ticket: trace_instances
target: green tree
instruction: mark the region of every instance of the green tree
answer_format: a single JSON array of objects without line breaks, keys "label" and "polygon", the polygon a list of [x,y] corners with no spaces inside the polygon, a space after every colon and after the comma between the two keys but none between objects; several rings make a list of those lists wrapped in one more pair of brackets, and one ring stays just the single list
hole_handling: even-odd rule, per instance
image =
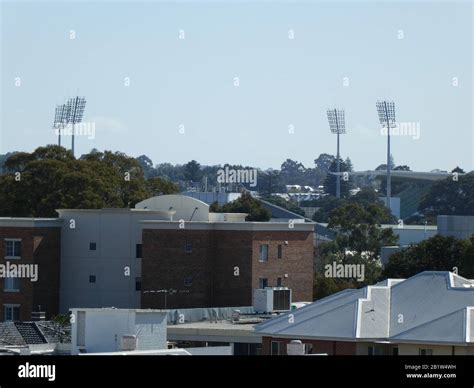
[{"label": "green tree", "polygon": [[[332,174],[328,173],[325,179],[324,184],[324,188],[325,192],[333,196],[336,196],[337,175]],[[347,181],[342,175],[340,180],[341,190],[341,197],[344,198],[349,196],[349,191],[352,187],[352,182],[349,173]],[[350,172],[352,167],[340,158],[340,172]],[[330,167],[330,172],[337,172],[337,160],[334,160]]]},{"label": "green tree", "polygon": [[456,180],[454,176],[434,183],[427,194],[422,200],[419,207],[419,211],[435,221],[437,215],[474,215],[474,171],[464,175],[457,176]]},{"label": "green tree", "polygon": [[200,164],[197,161],[193,160],[184,165],[184,174],[185,178],[189,181],[196,182],[200,181],[200,180],[202,176],[201,168]]},{"label": "green tree", "polygon": [[254,198],[247,192],[243,192],[241,196],[236,200],[220,206],[216,203],[211,205],[210,210],[214,212],[235,213],[247,213],[246,221],[269,221],[271,217],[271,213],[267,209],[262,206],[260,201]]},{"label": "green tree", "polygon": [[469,278],[474,277],[474,235],[468,240],[457,239],[450,236],[435,235],[429,239],[423,241],[418,244],[391,255],[388,262],[384,268],[383,273],[383,278],[407,278],[424,271],[453,271],[454,267],[458,267],[458,273],[462,276]]}]

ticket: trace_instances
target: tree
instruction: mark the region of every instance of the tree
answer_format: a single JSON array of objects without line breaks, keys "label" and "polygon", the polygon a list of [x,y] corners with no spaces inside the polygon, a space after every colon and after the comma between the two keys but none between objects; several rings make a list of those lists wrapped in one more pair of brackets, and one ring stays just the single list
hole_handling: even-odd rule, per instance
[{"label": "tree", "polygon": [[435,219],[437,215],[474,215],[474,171],[464,175],[456,176],[457,180],[452,177],[434,183],[427,194],[422,200],[419,207],[419,211],[425,214],[428,218]]},{"label": "tree", "polygon": [[148,178],[155,175],[156,173],[154,169],[153,163],[151,159],[145,155],[142,155],[137,158],[136,159],[140,165],[144,173],[146,178]]},{"label": "tree", "polygon": [[[325,192],[333,196],[336,196],[337,175],[332,174],[328,173],[326,177],[324,182],[324,186]],[[350,188],[352,187],[352,183],[350,177],[350,173],[345,180],[345,176],[341,176],[340,182],[341,188],[341,197],[348,197]],[[352,167],[346,164],[347,163],[340,158],[340,172],[350,172]],[[337,172],[337,160],[334,160],[330,167],[330,172]]]},{"label": "tree", "polygon": [[284,180],[290,184],[293,184],[290,182],[301,182],[304,178],[304,176],[306,169],[302,163],[288,159],[281,165],[281,176]]},{"label": "tree", "polygon": [[[58,208],[72,208],[77,209],[90,208],[94,209],[107,207],[118,208],[130,207],[136,203],[153,195],[156,190],[157,182],[151,182],[147,184],[141,167],[136,159],[129,157],[123,153],[110,151],[96,152],[84,155],[79,159],[75,159],[71,152],[55,145],[40,147],[31,153],[18,153],[13,155],[4,162],[10,173],[0,176],[0,216],[31,217],[55,217]],[[169,186],[164,179],[160,191],[174,191],[173,186]]]},{"label": "tree", "polygon": [[399,165],[394,168],[394,171],[411,171],[410,167],[406,165]]},{"label": "tree", "polygon": [[165,195],[170,194],[175,194],[179,192],[179,187],[174,183],[170,181],[160,177],[153,177],[146,180],[147,189],[151,196]]},{"label": "tree", "polygon": [[214,212],[235,213],[247,213],[246,221],[269,221],[271,217],[271,213],[267,209],[263,207],[260,201],[254,198],[247,192],[243,192],[240,198],[236,200],[220,206],[216,203],[211,205],[210,210]]},{"label": "tree", "polygon": [[348,250],[354,251],[359,255],[365,254],[369,259],[377,259],[380,254],[381,247],[388,245],[395,245],[397,238],[391,228],[380,228],[381,224],[387,217],[387,209],[383,204],[375,202],[364,205],[352,202],[347,202],[336,208],[331,212],[328,227],[336,231],[337,235],[336,239],[339,247]]},{"label": "tree", "polygon": [[462,276],[469,278],[474,277],[474,235],[468,240],[459,239],[449,236],[435,235],[429,239],[422,241],[418,244],[391,255],[383,271],[383,278],[407,278],[424,271],[453,271],[454,267],[458,268],[458,273]]},{"label": "tree", "polygon": [[196,182],[200,181],[201,177],[202,177],[201,168],[200,164],[196,161],[195,160],[191,160],[191,161],[184,165],[184,173],[185,179],[190,180],[188,181]]},{"label": "tree", "polygon": [[458,166],[452,170],[452,173],[465,173],[465,171],[461,168]]},{"label": "tree", "polygon": [[329,172],[331,166],[336,159],[336,157],[332,155],[325,153],[323,153],[318,156],[318,158],[314,160],[315,166],[318,169],[325,173]]},{"label": "tree", "polygon": [[270,195],[273,193],[285,191],[285,187],[282,183],[281,175],[279,170],[269,169],[265,171],[259,171],[258,176],[257,190],[264,195]]}]

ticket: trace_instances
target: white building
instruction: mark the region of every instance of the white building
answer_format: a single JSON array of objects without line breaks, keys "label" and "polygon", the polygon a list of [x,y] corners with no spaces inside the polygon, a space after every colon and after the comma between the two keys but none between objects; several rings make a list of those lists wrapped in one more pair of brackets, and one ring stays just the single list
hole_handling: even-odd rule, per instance
[{"label": "white building", "polygon": [[71,325],[71,354],[76,355],[82,353],[93,353],[127,351],[154,351],[167,349],[166,327],[167,319],[167,311],[155,310],[137,310],[106,308],[94,309],[87,308],[85,309],[75,308],[70,310],[72,314]]}]

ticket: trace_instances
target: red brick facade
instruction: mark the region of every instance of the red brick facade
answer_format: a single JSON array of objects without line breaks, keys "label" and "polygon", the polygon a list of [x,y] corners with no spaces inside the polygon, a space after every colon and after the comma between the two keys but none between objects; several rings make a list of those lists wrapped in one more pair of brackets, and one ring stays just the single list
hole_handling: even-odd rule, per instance
[{"label": "red brick facade", "polygon": [[[8,260],[11,264],[38,264],[38,270],[37,275],[39,279],[35,282],[24,278],[20,280],[20,292],[5,292],[5,279],[0,277],[0,321],[4,321],[4,305],[20,305],[20,320],[31,320],[31,311],[38,311],[38,306],[41,306],[41,311],[45,312],[47,320],[59,312],[60,258],[60,238],[61,232],[59,227],[0,227],[0,264],[5,265]],[[21,239],[21,259],[5,259],[6,252],[5,239]]]},{"label": "red brick facade", "polygon": [[[317,340],[299,339],[303,343],[307,345],[312,349],[311,354],[325,353],[329,355],[356,355],[356,342],[350,342],[323,340]],[[272,342],[278,343],[279,355],[287,355],[286,348],[287,344],[293,339],[283,338],[262,337],[262,355],[272,355]]]},{"label": "red brick facade", "polygon": [[[293,301],[312,301],[313,277],[313,233],[308,231],[248,231],[236,230],[144,229],[142,236],[143,251],[142,266],[142,308],[164,308],[165,295],[161,293],[150,293],[145,291],[165,290],[172,288],[178,290],[177,295],[167,295],[167,308],[182,308],[240,306],[251,306],[253,301],[253,290],[259,287],[259,278],[268,278],[268,286],[276,286],[279,277],[282,285],[293,289]],[[260,244],[268,245],[268,261],[260,262]],[[280,244],[282,256],[278,259],[278,248]],[[186,252],[186,244],[191,252]]]}]

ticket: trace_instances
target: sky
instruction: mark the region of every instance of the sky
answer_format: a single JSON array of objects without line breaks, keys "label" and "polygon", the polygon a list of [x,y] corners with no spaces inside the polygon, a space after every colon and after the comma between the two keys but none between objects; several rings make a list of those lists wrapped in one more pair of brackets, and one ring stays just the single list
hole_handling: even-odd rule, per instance
[{"label": "sky", "polygon": [[[288,158],[302,162],[308,168],[320,153],[336,153],[336,136],[330,133],[326,112],[330,108],[345,108],[347,134],[341,135],[341,155],[350,157],[356,170],[373,169],[386,161],[386,136],[381,132],[375,102],[385,99],[395,101],[398,126],[414,132],[391,136],[392,154],[397,165],[408,165],[415,171],[450,170],[459,165],[468,171],[474,169],[473,82],[473,1],[448,2],[314,1],[144,1],[0,1],[0,81],[0,154],[17,150],[30,152],[39,146],[57,143],[57,136],[52,126],[55,106],[77,94],[87,99],[83,122],[95,133],[76,137],[76,156],[93,149],[120,151],[132,156],[148,155],[155,164],[166,162],[183,164],[193,159],[205,165],[229,163],[276,169]],[[70,137],[63,136],[63,143],[70,147]]]}]

